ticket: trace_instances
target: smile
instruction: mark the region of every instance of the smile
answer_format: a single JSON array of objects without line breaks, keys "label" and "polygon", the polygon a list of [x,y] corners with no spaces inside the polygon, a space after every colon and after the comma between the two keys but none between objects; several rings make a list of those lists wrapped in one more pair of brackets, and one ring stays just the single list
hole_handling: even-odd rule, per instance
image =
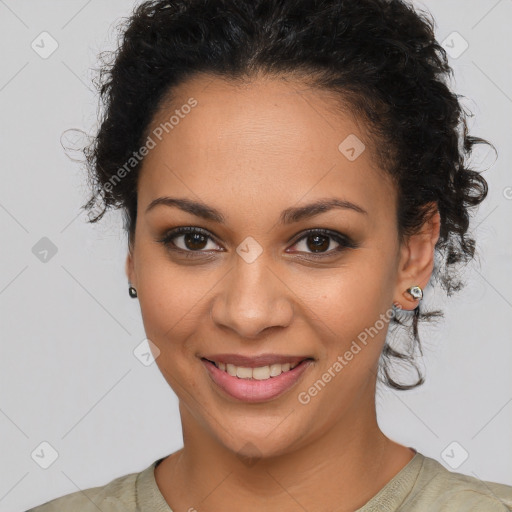
[{"label": "smile", "polygon": [[279,364],[279,363],[259,367],[249,368],[251,367],[236,366],[233,364],[221,362],[211,361],[218,368],[223,371],[232,376],[235,376],[242,379],[248,379],[265,380],[279,376],[282,373],[287,372],[299,365],[299,362]]},{"label": "smile", "polygon": [[247,402],[261,402],[276,398],[292,388],[314,360],[310,358],[305,358],[299,361],[276,363],[260,366],[239,366],[221,361],[214,361],[204,358],[200,359],[207,369],[209,376],[215,385],[232,398]]}]

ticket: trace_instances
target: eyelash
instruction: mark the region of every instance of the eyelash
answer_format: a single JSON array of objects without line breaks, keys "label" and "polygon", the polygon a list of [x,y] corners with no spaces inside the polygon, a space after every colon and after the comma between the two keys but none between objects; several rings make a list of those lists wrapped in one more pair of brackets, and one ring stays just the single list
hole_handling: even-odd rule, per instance
[{"label": "eyelash", "polygon": [[[320,235],[329,237],[339,244],[339,247],[323,253],[306,253],[309,258],[319,259],[333,256],[333,254],[339,253],[346,249],[359,247],[351,238],[336,232],[320,228],[315,228],[305,232],[292,244],[295,245],[304,239],[314,235]],[[195,251],[176,248],[174,243],[174,239],[185,234],[201,234],[217,243],[209,233],[208,231],[198,227],[185,227],[178,227],[168,232],[161,238],[156,241],[162,243],[168,250],[181,253],[188,258],[199,258],[196,254],[207,253],[210,251],[200,250]]]}]

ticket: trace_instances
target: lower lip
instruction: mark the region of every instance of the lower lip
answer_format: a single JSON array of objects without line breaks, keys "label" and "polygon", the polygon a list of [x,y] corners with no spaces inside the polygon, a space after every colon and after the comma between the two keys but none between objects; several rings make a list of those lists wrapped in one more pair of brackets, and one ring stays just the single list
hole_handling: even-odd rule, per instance
[{"label": "lower lip", "polygon": [[264,380],[248,379],[244,379],[229,375],[228,373],[218,368],[214,364],[207,360],[202,359],[202,362],[206,367],[213,381],[226,393],[230,396],[236,399],[247,402],[261,402],[273,399],[279,396],[290,389],[295,384],[310,365],[311,360],[305,360],[291,370],[282,373],[278,376]]}]

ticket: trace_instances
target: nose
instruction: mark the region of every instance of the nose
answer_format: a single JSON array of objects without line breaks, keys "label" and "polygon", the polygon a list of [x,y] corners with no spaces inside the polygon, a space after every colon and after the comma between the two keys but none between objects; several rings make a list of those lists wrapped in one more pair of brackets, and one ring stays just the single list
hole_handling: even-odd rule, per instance
[{"label": "nose", "polygon": [[234,331],[241,338],[253,339],[261,337],[263,332],[278,327],[286,327],[290,325],[293,317],[294,309],[294,302],[293,293],[285,282],[268,265],[264,258],[260,257],[252,263],[247,263],[241,258],[235,261],[233,270],[229,273],[213,300],[210,312],[211,318],[217,326]]}]

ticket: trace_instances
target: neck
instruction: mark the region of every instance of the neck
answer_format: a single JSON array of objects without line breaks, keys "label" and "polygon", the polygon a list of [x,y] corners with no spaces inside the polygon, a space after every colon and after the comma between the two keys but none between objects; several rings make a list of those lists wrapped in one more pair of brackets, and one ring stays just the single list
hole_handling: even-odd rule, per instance
[{"label": "neck", "polygon": [[229,450],[192,417],[185,407],[180,407],[183,429],[184,447],[165,459],[155,470],[155,478],[164,498],[174,510],[192,510],[213,511],[239,508],[247,512],[260,511],[272,503],[272,508],[283,512],[296,511],[301,507],[306,510],[323,510],[352,511],[364,505],[409,462],[414,454],[411,450],[388,439],[379,429],[376,418],[375,401],[371,400],[371,406],[364,410],[360,407],[347,414],[327,431],[319,433],[315,439],[281,455],[256,459],[246,459]]}]

